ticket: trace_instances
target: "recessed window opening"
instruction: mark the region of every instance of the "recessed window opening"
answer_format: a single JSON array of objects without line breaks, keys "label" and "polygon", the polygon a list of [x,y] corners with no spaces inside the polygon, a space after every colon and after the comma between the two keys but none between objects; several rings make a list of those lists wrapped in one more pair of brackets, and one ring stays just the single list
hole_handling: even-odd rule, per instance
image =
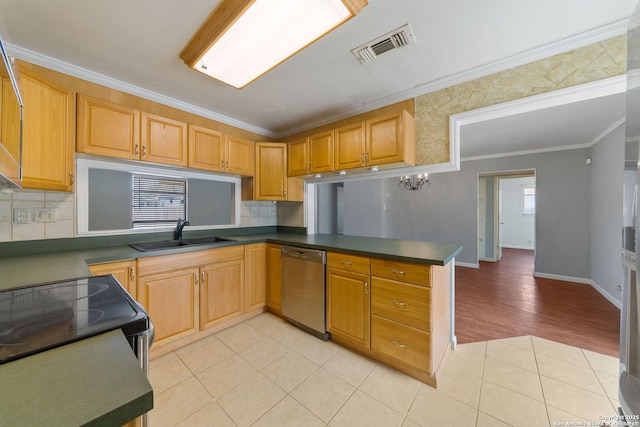
[{"label": "recessed window opening", "polygon": [[531,187],[524,187],[523,190],[524,201],[523,205],[523,214],[535,214],[535,188]]},{"label": "recessed window opening", "polygon": [[133,175],[133,217],[132,228],[145,228],[163,226],[170,226],[175,224],[179,218],[183,219],[187,218],[187,181],[178,179],[148,176],[142,175]]}]

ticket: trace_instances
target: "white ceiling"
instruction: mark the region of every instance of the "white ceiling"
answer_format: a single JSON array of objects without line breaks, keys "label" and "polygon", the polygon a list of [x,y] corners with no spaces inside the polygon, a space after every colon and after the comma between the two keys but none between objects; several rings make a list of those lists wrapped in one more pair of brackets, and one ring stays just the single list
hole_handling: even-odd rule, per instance
[{"label": "white ceiling", "polygon": [[[0,34],[7,43],[11,54],[29,61],[203,114],[220,121],[270,136],[281,137],[449,85],[624,33],[637,0],[549,0],[527,1],[501,0],[372,0],[359,15],[244,89],[238,90],[189,69],[177,56],[216,5],[218,0],[111,0],[107,1],[49,0],[0,0]],[[598,126],[588,118],[591,111],[619,111],[618,106],[587,103],[574,110],[561,108],[534,116],[505,118],[508,122],[476,124],[478,133],[486,135],[484,144],[492,151],[505,150],[504,141],[515,144],[513,136],[532,132],[558,118],[571,135],[562,135],[563,139],[589,140]],[[417,44],[384,54],[373,62],[362,64],[350,53],[351,49],[408,23],[412,28]],[[548,144],[557,136],[557,131],[549,131]],[[526,144],[525,137],[517,144]]]}]

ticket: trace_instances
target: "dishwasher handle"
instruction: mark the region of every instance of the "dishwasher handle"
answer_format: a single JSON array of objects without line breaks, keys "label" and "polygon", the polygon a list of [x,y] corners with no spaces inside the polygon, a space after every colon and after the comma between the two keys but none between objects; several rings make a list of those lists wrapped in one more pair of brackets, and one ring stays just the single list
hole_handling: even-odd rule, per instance
[{"label": "dishwasher handle", "polygon": [[293,258],[305,260],[305,261],[326,264],[326,251],[317,250],[297,247],[283,245],[281,248],[281,253],[283,257]]}]

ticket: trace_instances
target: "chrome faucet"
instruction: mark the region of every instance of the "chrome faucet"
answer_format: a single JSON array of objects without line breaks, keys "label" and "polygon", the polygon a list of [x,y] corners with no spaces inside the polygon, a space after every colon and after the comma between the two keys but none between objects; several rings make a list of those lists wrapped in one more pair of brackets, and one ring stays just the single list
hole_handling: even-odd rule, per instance
[{"label": "chrome faucet", "polygon": [[180,217],[177,222],[175,234],[175,239],[179,241],[183,240],[182,239],[182,235],[183,229],[186,226],[190,225],[189,221],[185,219],[186,220],[182,220]]}]

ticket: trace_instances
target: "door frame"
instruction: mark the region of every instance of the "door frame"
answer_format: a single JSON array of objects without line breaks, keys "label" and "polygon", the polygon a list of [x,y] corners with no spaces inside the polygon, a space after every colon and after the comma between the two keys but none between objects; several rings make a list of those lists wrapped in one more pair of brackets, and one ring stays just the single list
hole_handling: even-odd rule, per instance
[{"label": "door frame", "polygon": [[[500,242],[500,224],[501,226],[500,209],[501,205],[500,194],[501,180],[505,179],[527,177],[531,177],[537,178],[537,172],[535,168],[527,169],[500,171],[484,172],[477,174],[477,180],[478,196],[480,189],[480,179],[490,177],[495,179],[493,195],[493,239],[494,245],[491,257],[479,258],[480,250],[479,249],[480,241],[477,242],[478,246],[477,254],[478,266],[480,261],[498,262],[502,256],[502,248]],[[480,237],[480,226],[481,222],[480,215],[487,214],[478,209],[477,216],[477,226],[476,235]],[[535,247],[537,238],[534,241],[534,258],[536,251]]]}]

